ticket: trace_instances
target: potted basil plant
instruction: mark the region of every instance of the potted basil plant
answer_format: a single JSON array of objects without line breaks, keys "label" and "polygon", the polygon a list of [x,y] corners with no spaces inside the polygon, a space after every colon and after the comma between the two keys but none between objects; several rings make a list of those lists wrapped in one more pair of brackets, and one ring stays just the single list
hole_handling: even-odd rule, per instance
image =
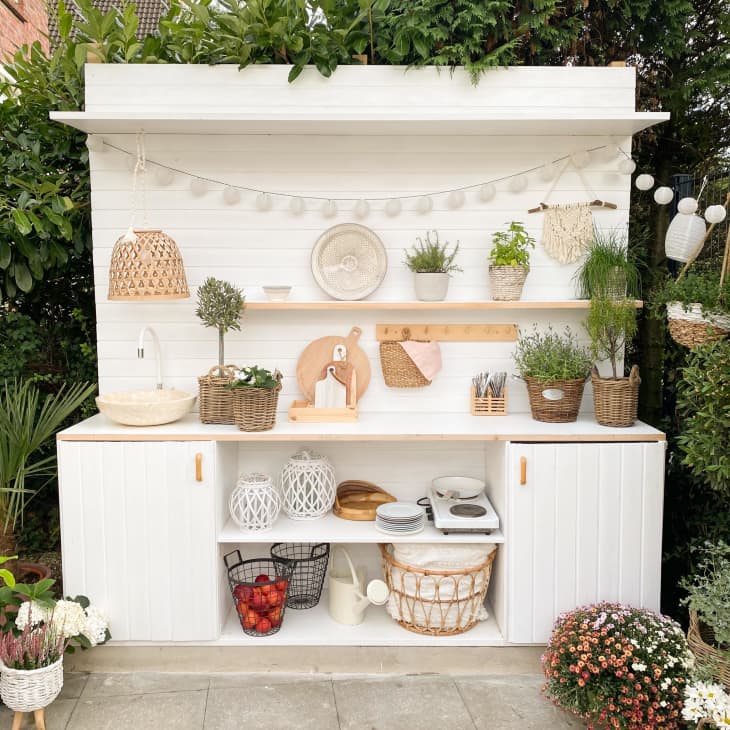
[{"label": "potted basil plant", "polygon": [[517,221],[513,221],[508,224],[508,231],[499,231],[494,233],[492,237],[493,246],[489,254],[489,274],[493,300],[511,301],[520,299],[522,291],[529,269],[530,249],[535,247],[535,240],[526,230],[523,224]]}]

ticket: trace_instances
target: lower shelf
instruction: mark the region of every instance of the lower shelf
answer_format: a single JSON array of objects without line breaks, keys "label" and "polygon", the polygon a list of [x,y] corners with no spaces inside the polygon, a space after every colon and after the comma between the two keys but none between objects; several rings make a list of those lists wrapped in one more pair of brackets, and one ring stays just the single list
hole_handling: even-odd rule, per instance
[{"label": "lower shelf", "polygon": [[351,626],[339,624],[330,618],[327,605],[328,596],[324,593],[318,605],[312,609],[302,610],[287,609],[280,631],[270,636],[256,637],[245,634],[240,625],[235,609],[231,607],[217,645],[228,646],[275,645],[328,646],[502,646],[506,643],[488,603],[489,619],[478,623],[475,627],[464,633],[452,636],[431,636],[418,634],[402,628],[388,615],[383,607],[371,606],[367,609],[365,620],[362,624]]}]

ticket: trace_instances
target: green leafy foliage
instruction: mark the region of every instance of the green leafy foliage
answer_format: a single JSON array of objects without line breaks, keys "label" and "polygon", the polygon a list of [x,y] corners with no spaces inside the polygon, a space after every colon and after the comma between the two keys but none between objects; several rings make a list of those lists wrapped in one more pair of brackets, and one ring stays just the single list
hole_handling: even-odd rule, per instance
[{"label": "green leafy foliage", "polygon": [[591,358],[584,348],[579,344],[573,332],[567,326],[561,336],[550,328],[542,333],[535,326],[531,333],[526,335],[520,334],[517,346],[513,355],[518,372],[523,376],[531,377],[543,382],[584,378],[588,376],[591,366]]},{"label": "green leafy foliage", "polygon": [[615,229],[604,231],[595,227],[593,237],[584,261],[575,276],[580,297],[587,299],[595,297],[638,297],[640,293],[640,273],[633,256],[628,249],[625,234]]},{"label": "green leafy foliage", "polygon": [[245,306],[245,299],[242,290],[227,282],[210,277],[198,288],[198,303],[196,314],[206,327],[214,327],[218,330],[219,356],[219,372],[223,371],[225,359],[224,354],[224,334],[231,329],[241,331],[240,318]]},{"label": "green leafy foliage", "polygon": [[664,316],[664,305],[670,302],[679,302],[689,309],[692,304],[697,303],[701,305],[703,313],[708,314],[714,312],[730,312],[730,277],[724,282],[722,292],[720,290],[720,273],[719,266],[710,261],[695,264],[682,279],[678,279],[667,276],[661,289],[656,292],[652,299],[650,306],[655,316]]},{"label": "green leafy foliage", "polygon": [[244,388],[258,388],[273,389],[278,388],[281,382],[282,375],[278,370],[273,372],[257,366],[244,367],[241,371],[236,373],[236,379],[227,387],[231,389]]},{"label": "green leafy foliage", "polygon": [[614,379],[618,378],[617,361],[623,352],[625,346],[635,335],[638,328],[633,300],[623,299],[595,298],[591,300],[590,309],[585,324],[586,329],[591,340],[591,350],[594,360],[600,360],[609,359],[612,367],[612,375]]},{"label": "green leafy foliage", "polygon": [[703,345],[694,349],[689,357],[677,389],[677,408],[681,428],[677,443],[683,456],[683,461],[699,479],[712,489],[726,496],[730,495],[730,342],[724,340]]},{"label": "green leafy foliage", "polygon": [[513,221],[509,224],[508,230],[495,232],[492,237],[493,246],[489,254],[489,259],[492,265],[499,266],[527,267],[529,265],[530,251],[535,245],[535,239],[529,235],[521,222]]},{"label": "green leafy foliage", "polygon": [[[448,240],[442,244],[439,240],[438,232],[434,230],[426,233],[425,242],[421,237],[417,237],[417,244],[413,245],[410,252],[405,250],[405,264],[412,271],[416,273],[444,273],[449,274],[454,271],[464,271],[454,261],[459,249],[459,241],[450,252]],[[433,232],[433,240],[430,239]]]}]

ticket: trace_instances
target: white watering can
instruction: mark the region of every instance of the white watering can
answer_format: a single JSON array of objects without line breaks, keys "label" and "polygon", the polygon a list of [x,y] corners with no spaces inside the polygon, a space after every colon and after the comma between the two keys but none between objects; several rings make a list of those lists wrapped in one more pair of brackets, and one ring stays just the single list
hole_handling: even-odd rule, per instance
[{"label": "white watering can", "polygon": [[[382,605],[387,602],[389,595],[389,590],[384,581],[376,579],[369,582],[363,593],[363,587],[365,583],[365,572],[363,568],[355,569],[350,556],[345,548],[338,545],[333,550],[328,582],[329,590],[329,613],[336,622],[349,625],[355,625],[363,622],[366,608],[372,603],[376,605]],[[339,571],[336,561],[337,551],[343,554],[348,566]]]}]

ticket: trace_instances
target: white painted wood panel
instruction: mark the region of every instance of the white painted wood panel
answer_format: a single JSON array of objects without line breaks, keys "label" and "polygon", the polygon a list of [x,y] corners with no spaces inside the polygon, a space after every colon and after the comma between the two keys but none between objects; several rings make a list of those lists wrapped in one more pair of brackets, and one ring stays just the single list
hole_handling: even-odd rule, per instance
[{"label": "white painted wood panel", "polygon": [[[108,611],[114,640],[162,641],[213,640],[219,632],[215,502],[216,444],[172,442],[161,444],[96,442],[87,444],[59,443],[59,464],[65,592],[71,595],[84,594]],[[203,482],[195,481],[194,460],[197,452],[203,453]]]},{"label": "white painted wood panel", "polygon": [[[508,568],[508,640],[515,643],[542,643],[546,641],[557,615],[578,605],[604,600],[611,600],[658,610],[661,561],[661,537],[664,445],[646,444],[510,444],[507,477],[507,522],[505,532]],[[527,478],[525,485],[520,484],[520,458],[527,459]]]}]

